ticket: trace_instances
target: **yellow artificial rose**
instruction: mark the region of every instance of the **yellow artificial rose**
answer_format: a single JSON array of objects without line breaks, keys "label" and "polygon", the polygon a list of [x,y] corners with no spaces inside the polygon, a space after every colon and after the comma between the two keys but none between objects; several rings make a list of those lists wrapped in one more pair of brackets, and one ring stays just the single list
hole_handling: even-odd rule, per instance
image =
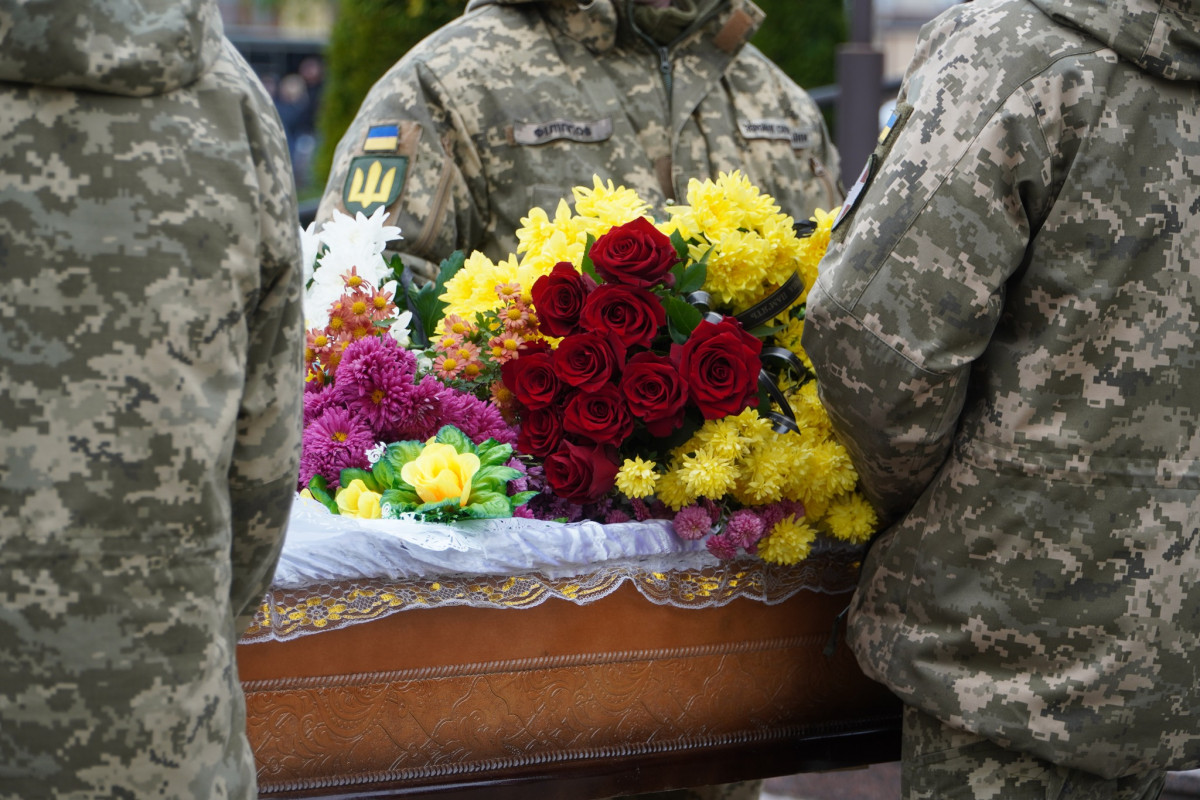
[{"label": "yellow artificial rose", "polygon": [[412,486],[423,502],[433,503],[456,497],[460,498],[460,506],[466,506],[471,493],[471,480],[480,467],[480,459],[473,453],[459,454],[452,445],[436,443],[427,444],[416,459],[405,464],[401,470],[401,478]]},{"label": "yellow artificial rose", "polygon": [[370,519],[381,518],[380,494],[369,490],[361,479],[355,479],[348,486],[341,489],[337,492],[336,501],[342,516]]}]

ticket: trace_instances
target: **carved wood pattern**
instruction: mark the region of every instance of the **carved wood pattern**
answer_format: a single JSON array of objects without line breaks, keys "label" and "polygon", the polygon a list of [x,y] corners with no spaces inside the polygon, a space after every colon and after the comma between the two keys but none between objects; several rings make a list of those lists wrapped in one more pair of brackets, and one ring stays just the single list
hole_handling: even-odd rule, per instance
[{"label": "carved wood pattern", "polygon": [[[250,738],[257,758],[261,793],[362,785],[380,782],[459,778],[529,766],[654,753],[698,751],[727,744],[752,744],[840,729],[880,713],[881,691],[862,676],[848,651],[841,647],[831,660],[823,655],[827,633],[725,643],[525,658],[368,673],[251,680],[246,683]],[[322,637],[305,640],[314,646]]]}]

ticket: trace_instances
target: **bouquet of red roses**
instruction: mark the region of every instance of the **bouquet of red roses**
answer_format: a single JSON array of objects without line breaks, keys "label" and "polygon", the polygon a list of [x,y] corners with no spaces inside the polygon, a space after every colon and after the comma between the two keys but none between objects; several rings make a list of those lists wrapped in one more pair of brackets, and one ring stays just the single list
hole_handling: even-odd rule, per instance
[{"label": "bouquet of red roses", "polygon": [[477,252],[433,284],[412,293],[423,330],[430,331],[428,357],[450,384],[484,397],[517,426],[516,450],[527,463],[530,488],[540,492],[514,514],[547,519],[617,521],[655,517],[671,519],[681,538],[706,540],[707,549],[726,559],[744,551],[781,564],[803,560],[819,533],[858,544],[871,537],[875,514],[857,491],[857,476],[845,450],[835,441],[800,344],[805,300],[825,248],[833,216],[819,211],[810,223],[797,225],[737,172],[713,181],[692,181],[687,204],[670,208],[671,219],[655,223],[637,194],[596,180],[593,188],[574,187],[575,209],[561,203],[554,217],[534,208],[518,233],[518,253],[498,263]]},{"label": "bouquet of red roses", "polygon": [[543,459],[547,481],[556,494],[579,504],[596,502],[614,487],[622,446],[631,440],[637,427],[656,440],[666,440],[683,427],[688,410],[703,419],[718,419],[757,405],[762,341],[745,330],[734,317],[711,314],[709,320],[680,297],[678,287],[702,286],[704,263],[687,264],[675,243],[642,216],[603,234],[590,249],[579,270],[563,261],[533,283],[531,295],[541,332],[559,339],[554,349],[546,343],[526,344],[520,357],[507,362],[502,369],[503,385],[514,394],[521,422],[518,449]]}]

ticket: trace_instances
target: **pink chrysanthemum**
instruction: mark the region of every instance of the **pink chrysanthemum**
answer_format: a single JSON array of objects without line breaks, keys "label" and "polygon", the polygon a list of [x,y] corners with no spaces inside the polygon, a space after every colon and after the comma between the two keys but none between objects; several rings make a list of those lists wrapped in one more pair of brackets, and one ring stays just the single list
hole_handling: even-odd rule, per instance
[{"label": "pink chrysanthemum", "polygon": [[329,408],[304,430],[302,452],[299,473],[299,488],[305,487],[314,475],[321,474],[331,488],[339,485],[340,470],[351,467],[366,468],[370,466],[365,452],[375,444],[375,437],[366,422],[345,408],[335,406]]},{"label": "pink chrysanthemum", "polygon": [[726,535],[722,534],[708,538],[706,546],[710,553],[722,560],[730,560],[736,557],[738,548]]},{"label": "pink chrysanthemum", "polygon": [[741,509],[731,514],[727,523],[724,534],[733,544],[748,550],[754,547],[764,534],[765,530],[762,519],[755,513],[748,509]]},{"label": "pink chrysanthemum", "polygon": [[675,532],[681,538],[687,540],[697,540],[703,538],[711,528],[711,519],[708,512],[702,505],[691,505],[683,508],[675,514],[674,521]]}]

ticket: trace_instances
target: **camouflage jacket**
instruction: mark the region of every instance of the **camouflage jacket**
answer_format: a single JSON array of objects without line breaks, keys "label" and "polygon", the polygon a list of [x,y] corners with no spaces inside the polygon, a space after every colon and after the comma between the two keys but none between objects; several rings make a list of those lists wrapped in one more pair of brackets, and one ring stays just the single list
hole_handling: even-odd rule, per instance
[{"label": "camouflage jacket", "polygon": [[299,452],[302,319],[296,204],[286,146],[270,98],[223,36],[216,4],[210,0],[110,0],[106,2],[0,0],[0,350],[0,798],[254,798],[255,779],[235,661],[237,618],[256,609],[274,569],[293,494]]},{"label": "camouflage jacket", "polygon": [[337,149],[318,220],[328,219],[334,210],[370,213],[384,204],[405,238],[395,245],[418,272],[428,271],[413,257],[437,263],[456,249],[481,250],[495,260],[515,251],[515,231],[533,206],[553,214],[560,199],[571,201],[571,186],[592,186],[594,175],[634,189],[660,212],[670,198],[684,198],[688,181],[739,168],[796,219],[806,219],[816,207],[828,209],[840,202],[837,158],[818,109],[809,96],[747,41],[763,20],[762,11],[746,0],[726,0],[669,48],[647,42],[626,23],[626,0],[472,0],[464,16],[437,31],[404,56],[372,89]]},{"label": "camouflage jacket", "polygon": [[1200,2],[995,0],[956,6],[925,27],[905,79],[895,122],[883,134],[862,190],[838,224],[809,305],[804,344],[816,365],[823,398],[875,504],[893,522],[869,553],[851,612],[851,643],[865,669],[904,699],[948,723],[1040,757],[1107,777],[1200,765],[1200,558],[1200,292]]}]

